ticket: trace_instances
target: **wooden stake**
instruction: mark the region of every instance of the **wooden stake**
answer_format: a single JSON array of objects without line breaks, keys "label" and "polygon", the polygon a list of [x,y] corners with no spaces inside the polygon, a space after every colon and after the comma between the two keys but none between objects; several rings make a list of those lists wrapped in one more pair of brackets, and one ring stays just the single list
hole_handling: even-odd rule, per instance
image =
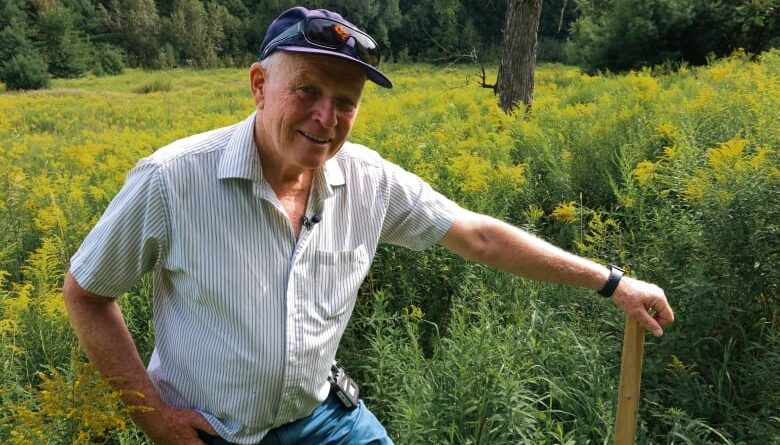
[{"label": "wooden stake", "polygon": [[627,316],[625,325],[618,399],[617,404],[615,435],[614,445],[634,445],[635,441],[641,378],[645,331],[634,317]]}]

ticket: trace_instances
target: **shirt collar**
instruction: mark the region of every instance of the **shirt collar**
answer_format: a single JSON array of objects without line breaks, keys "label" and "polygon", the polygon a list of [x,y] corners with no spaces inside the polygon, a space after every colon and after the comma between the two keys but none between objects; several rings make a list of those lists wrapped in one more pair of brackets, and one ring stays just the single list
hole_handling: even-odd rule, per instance
[{"label": "shirt collar", "polygon": [[255,113],[252,113],[248,118],[236,125],[236,127],[221,157],[217,174],[219,179],[236,178],[246,179],[258,183],[262,183],[263,175],[259,155],[254,140],[254,133]]},{"label": "shirt collar", "polygon": [[[218,179],[235,178],[242,178],[258,183],[263,183],[261,162],[254,139],[254,129],[256,113],[252,113],[248,118],[238,124],[221,157],[218,172]],[[336,155],[323,164],[322,171],[326,185],[326,194],[329,196],[333,194],[333,187],[344,185],[345,181],[344,174]]]}]

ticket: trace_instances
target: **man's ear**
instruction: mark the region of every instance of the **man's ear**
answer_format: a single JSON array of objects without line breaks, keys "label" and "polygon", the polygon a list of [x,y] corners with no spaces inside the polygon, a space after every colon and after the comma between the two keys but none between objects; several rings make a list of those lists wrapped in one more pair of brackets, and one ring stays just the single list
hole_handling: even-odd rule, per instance
[{"label": "man's ear", "polygon": [[266,72],[262,65],[258,62],[254,62],[251,66],[249,71],[250,81],[250,87],[253,99],[258,110],[262,109],[264,104],[264,92],[263,88],[267,80]]}]

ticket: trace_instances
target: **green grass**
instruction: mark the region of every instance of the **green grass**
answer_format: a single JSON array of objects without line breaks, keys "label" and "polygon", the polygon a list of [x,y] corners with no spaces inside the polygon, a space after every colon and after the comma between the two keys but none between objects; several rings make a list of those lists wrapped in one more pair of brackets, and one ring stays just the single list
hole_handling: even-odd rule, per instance
[{"label": "green grass", "polygon": [[[423,177],[441,192],[470,209],[506,219],[568,249],[604,262],[617,262],[665,288],[679,320],[661,339],[647,338],[637,444],[780,444],[780,378],[780,333],[778,222],[780,218],[780,130],[780,54],[771,51],[754,63],[738,57],[714,62],[712,66],[671,73],[646,71],[619,76],[588,76],[569,66],[539,66],[533,111],[507,116],[499,111],[491,91],[476,86],[476,70],[469,66],[388,65],[387,71],[397,87],[389,91],[369,84],[352,137]],[[586,291],[528,282],[460,260],[438,247],[422,253],[381,246],[338,354],[359,381],[365,398],[399,444],[611,443],[624,316],[612,304]],[[246,69],[150,72],[128,69],[122,75],[53,81],[49,91],[0,93],[0,257],[0,338],[0,443],[36,443],[35,429],[49,431],[49,444],[70,444],[78,431],[97,441],[102,433],[82,422],[42,411],[45,383],[68,395],[82,373],[58,292],[69,259],[139,158],[182,136],[237,122],[253,110]],[[120,302],[143,358],[149,356],[153,343],[147,278]],[[115,424],[108,443],[131,445],[146,443],[137,430]],[[96,406],[110,407],[111,396],[90,383]],[[121,419],[121,409],[104,409]]]}]

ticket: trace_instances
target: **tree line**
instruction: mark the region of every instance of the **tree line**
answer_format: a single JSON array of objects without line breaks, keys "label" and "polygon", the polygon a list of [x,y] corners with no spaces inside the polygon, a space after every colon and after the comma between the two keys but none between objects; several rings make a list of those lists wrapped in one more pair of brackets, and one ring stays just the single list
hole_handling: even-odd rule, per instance
[{"label": "tree line", "polygon": [[[252,61],[267,26],[281,11],[296,5],[334,9],[375,36],[382,48],[385,60],[451,63],[475,58],[487,63],[496,62],[500,56],[507,0],[327,0],[311,1],[289,0],[0,0],[0,73],[6,85],[46,83],[49,77],[78,77],[90,72],[98,75],[118,73],[126,66],[148,68],[246,66]],[[547,0],[542,4],[537,55],[542,59],[576,64],[590,71],[609,69],[618,71],[667,62],[704,63],[709,57],[726,55],[738,48],[757,53],[780,44],[780,0]]]}]

